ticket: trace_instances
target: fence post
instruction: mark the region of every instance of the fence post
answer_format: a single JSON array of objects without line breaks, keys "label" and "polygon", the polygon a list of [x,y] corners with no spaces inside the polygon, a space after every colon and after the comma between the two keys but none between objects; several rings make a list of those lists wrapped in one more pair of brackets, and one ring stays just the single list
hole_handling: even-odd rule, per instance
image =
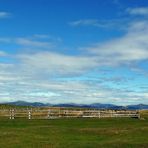
[{"label": "fence post", "polygon": [[140,116],[140,112],[138,110],[138,119],[142,118]]},{"label": "fence post", "polygon": [[57,116],[61,117],[61,112],[59,107],[59,112],[58,113],[59,115]]},{"label": "fence post", "polygon": [[48,115],[47,115],[49,119],[50,117],[50,108],[48,111]]},{"label": "fence post", "polygon": [[9,119],[12,119],[12,114],[11,116],[12,113],[10,112],[12,112],[10,108],[9,113]]},{"label": "fence post", "polygon": [[31,117],[31,111],[28,111],[28,118],[30,121]]},{"label": "fence post", "polygon": [[100,109],[98,113],[99,113],[99,119],[100,117]]},{"label": "fence post", "polygon": [[11,111],[11,117],[9,118],[14,119],[15,117],[15,113],[13,108]]}]

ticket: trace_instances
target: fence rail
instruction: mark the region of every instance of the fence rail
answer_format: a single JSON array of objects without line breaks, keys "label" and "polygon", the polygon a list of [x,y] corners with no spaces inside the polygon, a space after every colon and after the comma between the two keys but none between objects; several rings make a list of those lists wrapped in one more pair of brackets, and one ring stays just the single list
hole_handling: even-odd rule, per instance
[{"label": "fence rail", "polygon": [[85,118],[100,118],[117,117],[127,117],[136,118],[140,118],[140,113],[137,111],[119,110],[91,110],[93,109],[88,110],[84,110],[78,109],[80,110],[70,109],[52,108],[48,108],[42,109],[38,108],[36,109],[6,109],[0,110],[0,117],[6,117],[10,119],[20,118],[33,119],[46,119],[63,118],[71,118],[75,117],[76,118],[80,117]]}]

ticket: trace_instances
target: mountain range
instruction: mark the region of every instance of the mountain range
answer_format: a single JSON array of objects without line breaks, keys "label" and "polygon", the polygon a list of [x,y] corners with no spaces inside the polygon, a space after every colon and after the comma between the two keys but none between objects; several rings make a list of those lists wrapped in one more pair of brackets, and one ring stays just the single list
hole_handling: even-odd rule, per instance
[{"label": "mountain range", "polygon": [[119,110],[123,109],[132,110],[137,110],[148,109],[148,105],[144,104],[130,105],[124,106],[120,106],[112,104],[103,104],[99,103],[87,104],[88,105],[84,104],[79,104],[69,103],[65,104],[67,103],[63,104],[52,104],[48,103],[34,102],[33,102],[17,101],[16,102],[12,102],[2,103],[5,104],[20,106],[25,106],[40,107],[49,107],[47,106],[52,107],[72,107],[85,108],[104,109],[112,109]]}]

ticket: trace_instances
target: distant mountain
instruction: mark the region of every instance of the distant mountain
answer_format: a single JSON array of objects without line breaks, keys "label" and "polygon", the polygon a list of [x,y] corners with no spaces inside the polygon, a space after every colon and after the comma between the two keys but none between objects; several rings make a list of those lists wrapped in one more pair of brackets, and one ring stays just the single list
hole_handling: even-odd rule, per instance
[{"label": "distant mountain", "polygon": [[92,103],[94,104],[90,104],[91,109],[92,108],[105,109],[123,109],[123,107],[122,106],[118,106],[113,104],[106,104],[96,103]]},{"label": "distant mountain", "polygon": [[86,108],[102,109],[110,109],[119,110],[124,109],[131,110],[135,110],[148,109],[148,105],[142,104],[135,105],[121,106],[116,105],[112,104],[106,104],[96,103],[85,105],[87,104],[79,104],[69,103],[65,104],[67,103],[63,104],[51,104],[47,103],[35,102],[29,102],[21,101],[17,101],[15,102],[9,102],[4,104],[6,104],[20,106],[25,106],[40,107],[45,107],[49,106],[56,107],[71,107]]},{"label": "distant mountain", "polygon": [[38,102],[31,102],[21,101],[17,101],[15,102],[9,102],[4,104],[6,104],[18,106],[26,106],[39,107],[50,106],[50,104],[46,104]]},{"label": "distant mountain", "polygon": [[73,104],[57,104],[52,106],[57,107],[73,107],[88,108],[103,109],[122,109],[125,108],[121,106],[117,106],[112,104],[107,104],[95,103],[87,105],[83,104],[75,104],[71,103]]},{"label": "distant mountain", "polygon": [[131,110],[135,110],[148,109],[148,105],[143,104],[139,104],[137,105],[129,105],[128,104],[127,109]]}]

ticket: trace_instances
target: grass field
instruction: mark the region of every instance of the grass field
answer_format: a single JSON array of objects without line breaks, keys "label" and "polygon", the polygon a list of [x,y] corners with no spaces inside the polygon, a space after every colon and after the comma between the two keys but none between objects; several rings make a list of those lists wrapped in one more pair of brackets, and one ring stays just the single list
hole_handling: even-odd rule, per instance
[{"label": "grass field", "polygon": [[58,148],[96,148],[105,147],[134,148],[138,147],[139,148],[143,147],[148,148],[148,123],[147,112],[140,113],[145,117],[145,120],[134,119],[130,118],[121,118],[99,119],[86,119],[82,118],[76,119],[65,119],[43,120],[34,120],[18,119],[12,120],[4,119],[0,118],[0,148]]}]

